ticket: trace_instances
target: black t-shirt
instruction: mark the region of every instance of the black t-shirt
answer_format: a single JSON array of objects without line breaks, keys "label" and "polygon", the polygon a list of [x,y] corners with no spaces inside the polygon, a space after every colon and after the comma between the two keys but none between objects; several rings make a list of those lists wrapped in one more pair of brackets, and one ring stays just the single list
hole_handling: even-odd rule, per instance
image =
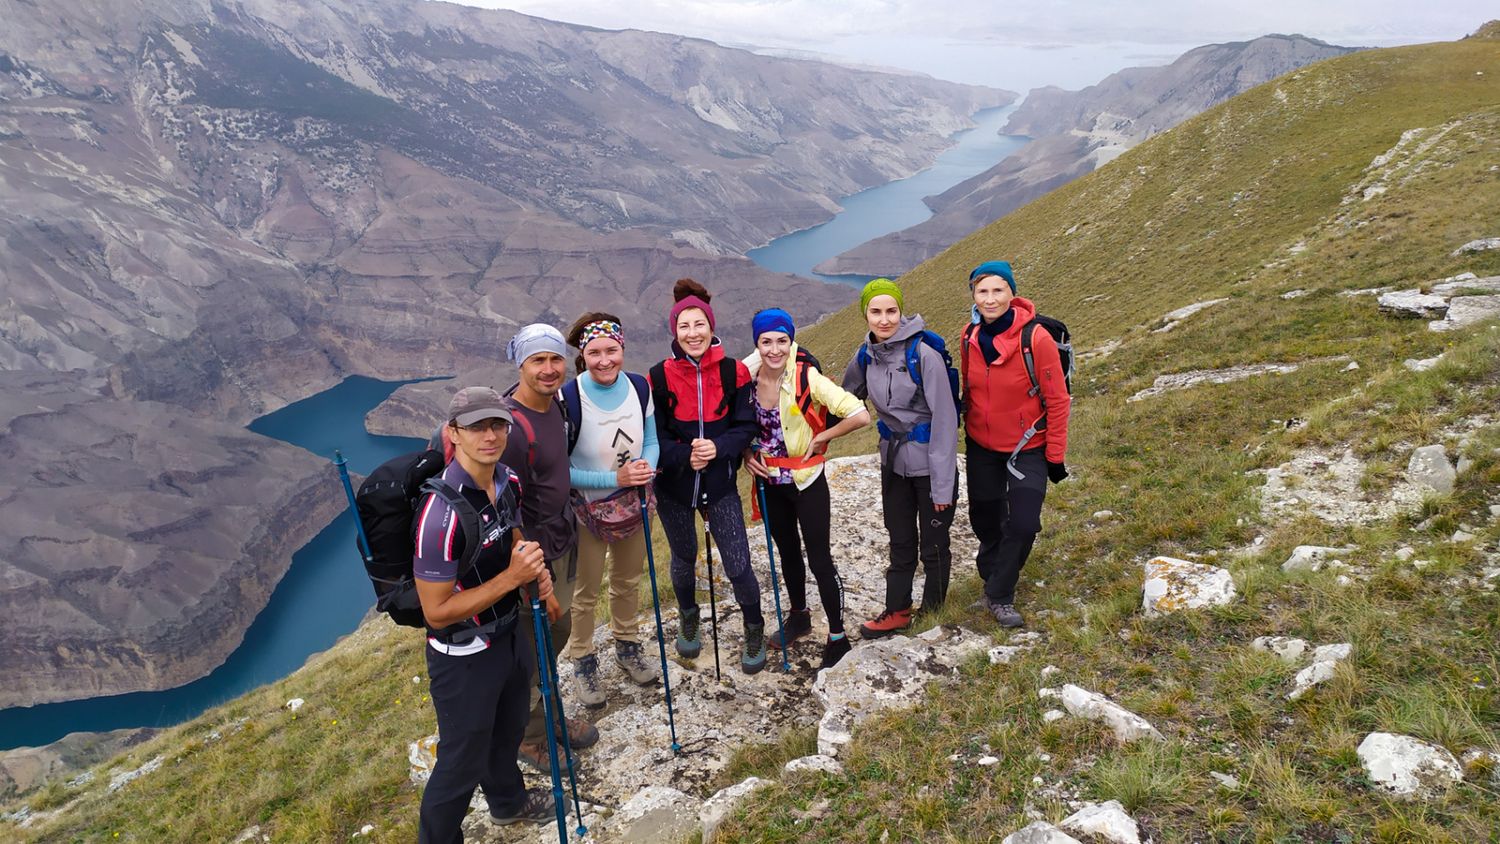
[{"label": "black t-shirt", "polygon": [[[559,560],[568,554],[576,540],[576,526],[569,500],[571,483],[566,424],[560,405],[554,401],[547,411],[539,413],[526,407],[511,396],[507,401],[517,420],[510,433],[501,461],[519,476],[521,488],[521,511],[523,530],[527,537],[540,543],[547,561]],[[528,424],[535,437],[534,441],[528,440]]]}]

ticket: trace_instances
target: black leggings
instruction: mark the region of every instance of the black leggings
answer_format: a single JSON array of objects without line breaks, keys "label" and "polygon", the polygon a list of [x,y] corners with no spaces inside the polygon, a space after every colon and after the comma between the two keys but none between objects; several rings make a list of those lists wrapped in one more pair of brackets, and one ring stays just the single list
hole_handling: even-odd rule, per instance
[{"label": "black leggings", "polygon": [[[830,550],[831,513],[830,494],[825,475],[820,473],[817,479],[805,489],[799,491],[795,483],[765,485],[765,518],[768,522],[782,568],[791,610],[807,610],[806,568],[810,567],[816,580],[831,635],[843,632],[843,587]],[[805,541],[808,565],[804,566],[802,546]]]}]

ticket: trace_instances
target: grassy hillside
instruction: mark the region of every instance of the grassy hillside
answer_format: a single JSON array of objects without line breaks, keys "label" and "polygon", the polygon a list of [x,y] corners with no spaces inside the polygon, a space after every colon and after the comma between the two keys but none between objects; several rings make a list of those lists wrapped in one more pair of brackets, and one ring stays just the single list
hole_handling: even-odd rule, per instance
[{"label": "grassy hillside", "polygon": [[[1308,515],[1268,519],[1258,505],[1259,471],[1314,449],[1338,456],[1348,447],[1364,464],[1363,489],[1378,497],[1402,470],[1412,447],[1443,440],[1455,451],[1462,431],[1500,406],[1500,330],[1431,334],[1423,323],[1380,316],[1371,297],[1339,297],[1338,291],[1386,285],[1414,286],[1463,271],[1500,275],[1500,252],[1453,256],[1460,243],[1500,234],[1500,41],[1471,41],[1361,53],[1311,67],[1238,97],[973,235],[903,279],[910,307],[951,338],[966,317],[966,270],[983,258],[1012,258],[1023,293],[1070,323],[1083,350],[1119,341],[1117,350],[1082,362],[1069,458],[1076,477],[1049,493],[1045,533],[1023,578],[1020,602],[1045,644],[1008,666],[973,665],[965,683],[911,714],[883,719],[859,734],[841,775],[784,780],[724,829],[734,841],[996,840],[1027,823],[1027,808],[1058,821],[1069,799],[1120,799],[1156,841],[1480,841],[1500,827],[1499,789],[1481,770],[1434,802],[1390,801],[1369,788],[1353,750],[1371,729],[1405,733],[1450,747],[1500,749],[1500,614],[1495,595],[1468,584],[1494,552],[1498,532],[1486,509],[1500,489],[1500,429],[1483,418],[1462,450],[1476,462],[1451,496],[1431,497],[1416,516],[1359,527],[1329,525]],[[28,800],[33,810],[68,809],[25,830],[0,824],[0,837],[42,841],[228,841],[255,823],[282,841],[345,841],[365,823],[378,827],[368,840],[412,841],[418,796],[395,749],[435,730],[416,636],[372,625],[290,678],[233,701],[98,768],[90,784],[54,787]],[[1160,553],[1216,559],[1234,572],[1242,599],[1227,608],[1145,620],[1139,611],[1142,559]],[[1037,687],[1067,681],[1102,692],[1152,720],[1167,741],[1119,749],[1101,727],[1075,718],[1044,723]],[[1294,704],[1283,698],[1295,669],[1247,646],[1267,633],[1355,645],[1333,680]],[[1301,361],[1298,371],[1126,401],[1164,372]],[[1288,576],[1279,567],[1295,544],[1355,545],[1353,583],[1338,585],[1333,572]],[[849,358],[863,327],[849,310],[804,333],[806,344],[832,366]],[[979,593],[962,560],[944,620],[999,633],[967,604]],[[740,772],[771,773],[807,747],[805,737],[748,755]],[[1152,333],[1169,310],[1226,297],[1167,333]],[[110,778],[161,756],[160,770],[111,795]],[[951,763],[950,754],[973,757],[984,743],[1001,762],[991,767]],[[1437,368],[1414,375],[1400,361],[1442,354]],[[1419,570],[1392,555],[1404,543],[1433,564]],[[1448,542],[1458,524],[1476,526],[1477,541]],[[1237,776],[1238,790],[1219,788],[1209,770]],[[283,706],[291,696],[308,700],[295,715]]]},{"label": "grassy hillside", "polygon": [[[1403,802],[1373,792],[1353,751],[1374,729],[1410,734],[1462,753],[1469,748],[1500,749],[1500,613],[1494,593],[1472,585],[1484,565],[1500,565],[1490,504],[1500,503],[1500,331],[1429,333],[1424,322],[1381,316],[1372,296],[1340,297],[1339,291],[1390,285],[1410,288],[1465,271],[1500,274],[1500,253],[1453,254],[1467,241],[1500,233],[1500,41],[1473,40],[1357,54],[1312,66],[1237,97],[972,235],[902,279],[909,309],[952,338],[967,318],[967,270],[982,259],[1010,258],[1024,295],[1069,323],[1082,350],[1119,345],[1080,364],[1069,456],[1076,477],[1050,492],[1043,532],[1018,598],[1047,643],[1011,666],[975,665],[964,688],[861,733],[844,777],[803,778],[781,785],[731,827],[739,840],[996,840],[1028,823],[1028,809],[1055,822],[1071,812],[1065,801],[1120,799],[1156,841],[1478,841],[1500,829],[1500,783],[1478,769],[1440,800]],[[1349,448],[1364,465],[1360,488],[1378,499],[1404,469],[1412,447],[1443,441],[1476,461],[1451,496],[1430,496],[1417,515],[1357,527],[1324,523],[1310,515],[1262,516],[1255,472],[1315,450],[1336,458]],[[1154,554],[1197,556],[1232,570],[1242,598],[1227,608],[1147,620],[1140,612],[1141,561]],[[1102,692],[1153,721],[1167,741],[1118,749],[1102,727],[1073,718],[1044,723],[1037,688],[1065,682]],[[1354,644],[1354,655],[1329,684],[1293,704],[1284,697],[1296,668],[1248,647],[1251,638],[1274,634]],[[1300,370],[1126,401],[1160,374],[1251,364],[1301,362]],[[1340,586],[1334,573],[1284,574],[1279,567],[1295,544],[1349,545],[1357,576]],[[851,308],[806,333],[805,344],[825,359],[848,358],[864,327]],[[978,595],[977,578],[954,575],[960,591],[942,619],[997,629],[965,605]],[[1169,310],[1218,297],[1228,300],[1155,334]],[[985,743],[1001,763],[990,768],[948,761],[955,752],[971,760]],[[1401,361],[1441,354],[1438,368],[1415,375]],[[1392,556],[1403,543],[1432,564],[1420,570]],[[1472,543],[1447,540],[1459,524],[1479,527]],[[1210,770],[1238,777],[1237,790],[1219,787]]]}]

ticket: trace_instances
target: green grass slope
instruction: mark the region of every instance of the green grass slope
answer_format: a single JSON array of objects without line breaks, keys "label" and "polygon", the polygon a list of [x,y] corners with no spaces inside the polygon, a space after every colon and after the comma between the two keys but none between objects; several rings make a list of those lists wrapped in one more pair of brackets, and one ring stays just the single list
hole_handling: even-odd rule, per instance
[{"label": "green grass slope", "polygon": [[[1020,600],[1045,644],[1008,666],[972,665],[965,682],[914,712],[882,719],[860,732],[841,776],[782,777],[779,763],[807,751],[806,737],[746,754],[740,770],[783,778],[723,829],[730,841],[989,841],[1025,825],[1027,808],[1058,821],[1069,799],[1121,799],[1155,841],[1481,841],[1500,828],[1497,788],[1482,770],[1432,802],[1391,801],[1369,788],[1353,750],[1369,730],[1404,732],[1451,748],[1500,748],[1500,612],[1494,594],[1467,586],[1498,539],[1485,508],[1500,486],[1500,434],[1491,418],[1462,447],[1475,462],[1452,495],[1430,498],[1417,516],[1357,528],[1261,517],[1254,474],[1307,450],[1353,451],[1366,465],[1363,487],[1378,496],[1400,471],[1412,446],[1456,439],[1467,423],[1500,407],[1500,330],[1431,334],[1422,323],[1381,317],[1370,297],[1340,297],[1337,291],[1383,285],[1411,286],[1464,271],[1500,275],[1500,251],[1454,257],[1457,245],[1500,234],[1500,41],[1472,41],[1360,53],[1304,69],[1232,100],[975,234],[903,279],[910,307],[951,338],[965,320],[967,268],[988,257],[1014,260],[1023,293],[1071,324],[1083,350],[1119,340],[1117,351],[1082,363],[1069,457],[1077,476],[1050,493],[1043,537],[1024,576]],[[377,827],[364,841],[412,841],[419,795],[396,748],[435,731],[417,636],[371,624],[291,677],[222,706],[97,768],[90,783],[53,786],[22,801],[45,815],[26,828],[0,822],[0,838],[24,841],[229,841],[254,824],[278,841],[346,841],[366,823]],[[1140,613],[1140,560],[1157,553],[1215,558],[1234,572],[1242,598],[1227,608],[1145,620]],[[1046,723],[1037,687],[1071,681],[1106,694],[1154,721],[1165,742],[1118,748],[1100,726],[1072,718]],[[1247,648],[1250,638],[1270,633],[1354,644],[1354,655],[1330,682],[1294,704],[1283,698],[1295,668]],[[1125,401],[1164,372],[1301,361],[1298,371]],[[1331,574],[1284,575],[1278,566],[1295,544],[1350,544],[1365,575],[1342,587]],[[864,329],[849,310],[804,333],[807,345],[833,366],[847,360]],[[966,606],[978,589],[963,560],[944,620],[998,632]],[[1168,310],[1227,297],[1168,333],[1152,333]],[[986,743],[1001,761],[991,768],[948,762],[951,753],[973,758]],[[157,770],[111,793],[111,778],[160,758]],[[1391,557],[1402,543],[1433,563],[1420,571]],[[1442,353],[1438,368],[1413,375],[1399,362]],[[1461,522],[1479,527],[1472,544],[1446,539]],[[1233,773],[1241,788],[1221,790],[1207,772]],[[293,696],[308,700],[296,714],[283,706]]]},{"label": "green grass slope", "polygon": [[[1475,40],[1360,53],[1312,66],[1239,96],[976,233],[902,278],[909,310],[952,339],[967,319],[967,269],[985,259],[1010,258],[1024,294],[1070,324],[1082,351],[1118,342],[1115,352],[1085,360],[1077,378],[1069,460],[1077,476],[1050,493],[1042,538],[1023,578],[1020,600],[1047,643],[1011,666],[974,665],[966,683],[912,714],[889,717],[860,734],[842,777],[814,776],[782,783],[727,828],[738,841],[994,841],[1028,823],[1027,809],[1058,822],[1072,800],[1121,800],[1155,841],[1490,841],[1500,824],[1496,784],[1483,769],[1431,802],[1394,800],[1370,788],[1354,749],[1375,730],[1410,734],[1453,750],[1500,749],[1500,613],[1494,593],[1473,588],[1472,579],[1495,560],[1497,529],[1486,507],[1500,500],[1500,330],[1430,333],[1423,322],[1381,316],[1372,296],[1340,297],[1338,291],[1388,285],[1414,287],[1465,271],[1500,275],[1500,253],[1453,254],[1469,240],[1500,235],[1500,41]],[[1365,465],[1361,489],[1378,498],[1402,471],[1413,447],[1442,441],[1476,461],[1451,496],[1431,496],[1417,515],[1358,527],[1330,525],[1308,515],[1263,518],[1256,474],[1301,452],[1354,453]],[[1154,554],[1200,555],[1233,571],[1242,598],[1227,608],[1147,620],[1140,612],[1141,562]],[[1100,726],[1072,718],[1044,723],[1037,688],[1076,682],[1141,713],[1166,734],[1166,742],[1121,749]],[[1284,697],[1296,668],[1248,648],[1251,638],[1275,634],[1354,644],[1354,655],[1331,682],[1293,704]],[[1126,401],[1160,374],[1261,363],[1302,363],[1297,371]],[[1364,576],[1339,586],[1333,573],[1286,575],[1279,567],[1295,544],[1345,545]],[[805,344],[827,360],[847,360],[864,329],[851,308],[805,333]],[[945,620],[997,629],[965,605],[978,594],[976,578],[957,575]],[[1165,333],[1152,333],[1176,307],[1226,298]],[[1419,570],[1392,557],[1403,543],[1434,563]],[[1415,375],[1400,362],[1441,354],[1438,368]],[[1460,523],[1481,526],[1473,543],[1447,541]],[[991,768],[972,765],[983,744],[1002,761]],[[1238,777],[1238,790],[1219,788],[1210,770]]]}]

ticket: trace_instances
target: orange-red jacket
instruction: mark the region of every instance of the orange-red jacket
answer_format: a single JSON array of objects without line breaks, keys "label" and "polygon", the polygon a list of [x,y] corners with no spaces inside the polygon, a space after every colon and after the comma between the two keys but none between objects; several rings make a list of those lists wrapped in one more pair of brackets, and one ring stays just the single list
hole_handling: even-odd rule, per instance
[{"label": "orange-red jacket", "polygon": [[1046,461],[1064,463],[1071,401],[1056,345],[1046,330],[1039,327],[1033,330],[1032,345],[1036,376],[1041,388],[1041,396],[1028,395],[1033,388],[1021,355],[1021,328],[1036,316],[1035,306],[1027,299],[1015,297],[1010,306],[1015,315],[1012,325],[992,340],[1000,355],[988,365],[978,343],[988,340],[976,329],[971,331],[962,351],[963,376],[965,388],[965,426],[968,436],[984,448],[1009,455],[1020,441],[1026,430],[1043,415],[1042,398],[1046,400],[1047,427],[1027,444],[1027,450],[1045,445]]}]

